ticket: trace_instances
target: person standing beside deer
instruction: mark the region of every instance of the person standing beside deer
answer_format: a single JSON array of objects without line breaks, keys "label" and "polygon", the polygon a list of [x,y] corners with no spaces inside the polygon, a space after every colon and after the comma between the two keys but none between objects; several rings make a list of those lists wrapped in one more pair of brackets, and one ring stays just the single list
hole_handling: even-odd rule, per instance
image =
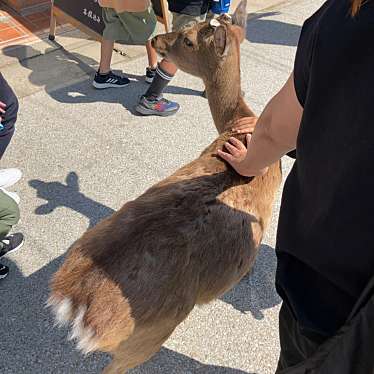
[{"label": "person standing beside deer", "polygon": [[[218,150],[219,155],[233,166],[238,173],[244,176],[263,176],[270,165],[291,150],[296,149],[296,161],[285,183],[279,219],[276,249],[278,261],[276,276],[277,291],[283,299],[279,323],[281,351],[277,372],[298,373],[365,374],[372,373],[374,364],[372,350],[374,338],[373,317],[368,308],[374,301],[374,239],[373,222],[374,200],[374,89],[374,1],[350,0],[329,0],[304,23],[297,51],[293,72],[284,86],[269,102],[259,119],[252,137],[248,135],[247,148],[235,137],[225,144],[226,151]],[[304,369],[299,364],[316,354],[323,352],[322,344],[335,341],[330,337],[338,337],[341,342],[341,352],[335,350],[336,359],[329,370]],[[352,311],[357,311],[357,319],[352,322]]]}]

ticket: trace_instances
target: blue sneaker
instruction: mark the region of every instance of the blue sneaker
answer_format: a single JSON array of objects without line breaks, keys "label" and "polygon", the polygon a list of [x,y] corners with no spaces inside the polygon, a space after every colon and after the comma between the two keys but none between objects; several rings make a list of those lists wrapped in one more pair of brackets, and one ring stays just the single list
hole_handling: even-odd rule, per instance
[{"label": "blue sneaker", "polygon": [[168,100],[162,97],[156,98],[158,97],[146,97],[142,95],[139,102],[135,109],[139,113],[143,115],[148,115],[169,116],[175,114],[179,110],[180,106],[178,103]]}]

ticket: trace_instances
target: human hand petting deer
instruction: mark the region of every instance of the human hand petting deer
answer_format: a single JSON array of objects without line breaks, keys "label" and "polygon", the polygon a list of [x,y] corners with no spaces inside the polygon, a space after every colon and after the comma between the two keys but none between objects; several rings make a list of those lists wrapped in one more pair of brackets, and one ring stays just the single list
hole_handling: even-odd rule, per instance
[{"label": "human hand petting deer", "polygon": [[225,144],[224,146],[228,152],[221,150],[217,151],[219,156],[223,159],[227,161],[238,173],[244,176],[257,176],[265,174],[268,168],[266,168],[259,170],[251,170],[247,164],[246,160],[248,151],[247,147],[249,147],[251,139],[251,135],[247,133],[246,138],[246,145],[235,137],[231,137]]},{"label": "human hand petting deer", "polygon": [[[303,110],[297,98],[294,85],[292,73],[288,80],[281,90],[270,101],[265,108],[259,119],[252,117],[246,117],[242,118],[233,125],[232,132],[240,134],[246,134],[246,147],[241,141],[232,136],[224,146],[225,150],[218,150],[217,152],[220,157],[226,161],[240,174],[244,176],[260,176],[265,174],[270,166],[288,152],[296,148],[296,142]],[[253,135],[249,134],[253,131]]]},{"label": "human hand petting deer", "polygon": [[[230,163],[239,174],[246,175],[246,171],[244,170],[241,171],[243,162],[245,160],[247,153],[247,148],[241,141],[234,137],[231,137],[227,143],[226,142],[225,147],[229,152],[229,153],[218,150],[218,154],[224,159]],[[246,134],[246,144],[249,145],[251,138],[251,134],[254,130],[258,119],[257,117],[244,117],[237,120],[234,124],[232,131],[237,134]]]}]

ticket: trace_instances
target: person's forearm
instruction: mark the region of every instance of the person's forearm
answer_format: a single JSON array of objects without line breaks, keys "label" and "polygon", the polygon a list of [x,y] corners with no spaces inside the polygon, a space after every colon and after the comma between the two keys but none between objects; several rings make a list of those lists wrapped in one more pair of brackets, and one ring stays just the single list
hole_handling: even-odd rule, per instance
[{"label": "person's forearm", "polygon": [[283,155],[296,148],[296,141],[303,112],[303,109],[297,98],[293,80],[294,77],[292,73],[283,88],[270,100],[257,122],[252,137],[247,134],[247,147],[235,137],[231,137],[225,144],[226,151],[218,150],[218,155],[226,161],[240,174],[244,176],[255,176],[264,174],[268,167],[280,159]]},{"label": "person's forearm", "polygon": [[276,103],[274,102],[276,99],[275,97],[266,107],[262,114],[259,118],[252,136],[249,148],[243,166],[247,169],[248,175],[260,173],[259,171],[265,172],[267,167],[268,167],[280,159],[284,155],[295,148],[298,129],[290,129],[287,125],[283,126],[272,117],[275,110]]}]

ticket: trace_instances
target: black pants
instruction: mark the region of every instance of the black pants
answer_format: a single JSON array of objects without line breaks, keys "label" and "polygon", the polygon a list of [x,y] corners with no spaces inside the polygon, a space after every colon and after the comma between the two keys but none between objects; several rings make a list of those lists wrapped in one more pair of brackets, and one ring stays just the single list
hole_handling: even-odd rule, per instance
[{"label": "black pants", "polygon": [[296,365],[304,361],[312,355],[323,342],[327,340],[327,338],[316,334],[308,334],[308,336],[302,333],[297,322],[289,308],[284,301],[279,314],[279,332],[281,351],[278,366],[276,373],[281,374],[283,370]]},{"label": "black pants", "polygon": [[15,130],[15,123],[17,119],[18,107],[18,101],[13,91],[4,78],[0,72],[0,100],[6,104],[6,113],[1,115],[2,119],[1,124],[5,127],[2,129],[0,129],[0,160],[4,153],[10,142]]},{"label": "black pants", "polygon": [[327,339],[320,336],[305,336],[300,329],[294,317],[284,302],[280,314],[280,330],[281,352],[277,374],[374,374],[374,357],[373,353],[374,341],[374,276],[368,283],[358,300],[346,322],[333,336]]}]

